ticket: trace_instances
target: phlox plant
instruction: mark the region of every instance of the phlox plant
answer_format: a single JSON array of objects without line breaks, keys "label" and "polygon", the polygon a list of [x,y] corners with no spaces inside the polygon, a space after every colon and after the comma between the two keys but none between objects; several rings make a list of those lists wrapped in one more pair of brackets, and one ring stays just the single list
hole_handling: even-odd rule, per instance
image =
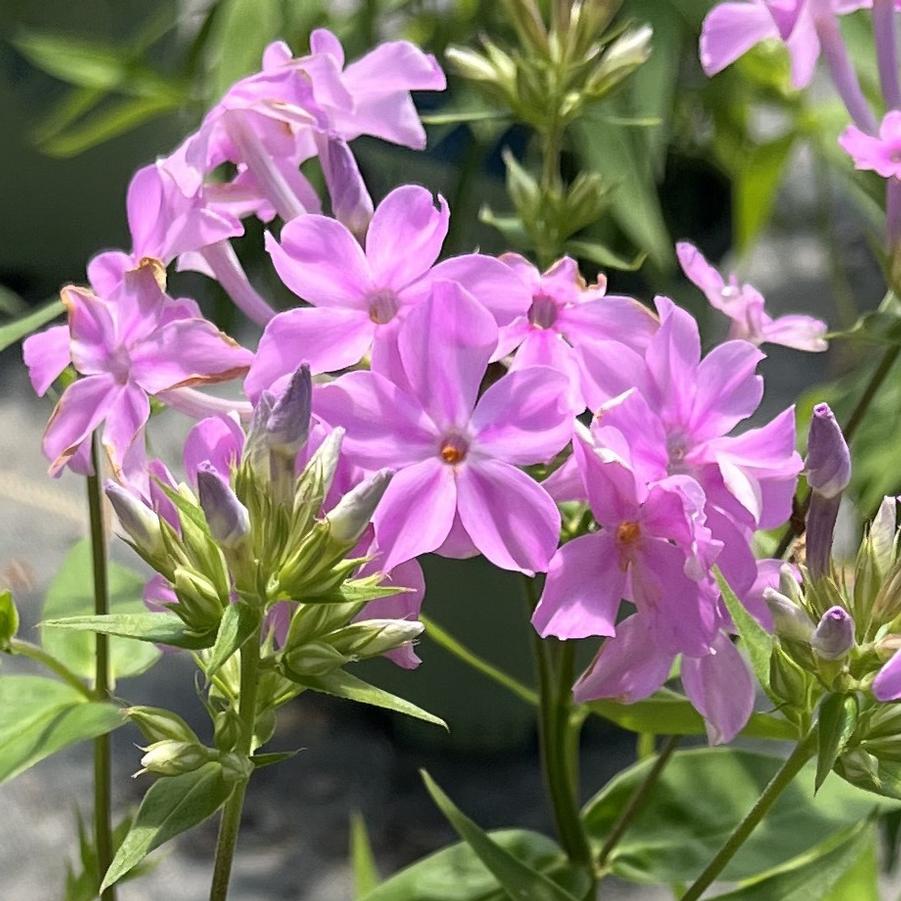
[{"label": "phlox plant", "polygon": [[[363,136],[419,151],[428,143],[411,92],[441,92],[447,81],[440,61],[408,41],[387,41],[349,62],[336,35],[317,28],[301,56],[281,41],[267,47],[258,70],[231,85],[178,147],[135,172],[127,190],[128,249],[102,251],[87,263],[86,283],[61,289],[60,323],[26,337],[22,353],[33,388],[55,399],[41,445],[52,477],[84,477],[89,498],[94,611],[44,618],[42,646],[23,640],[12,595],[0,593],[0,651],[34,660],[46,673],[0,678],[0,699],[21,717],[24,740],[0,746],[0,776],[8,778],[77,740],[95,741],[95,804],[84,873],[70,875],[67,896],[113,898],[121,881],[143,876],[146,855],[212,816],[220,819],[209,897],[227,897],[245,798],[257,769],[274,765],[304,769],[304,759],[279,743],[278,712],[305,691],[324,693],[452,729],[451,723],[355,674],[356,662],[384,655],[403,670],[420,666],[415,644],[427,635],[534,706],[554,839],[527,830],[486,834],[424,773],[424,785],[463,841],[385,880],[360,877],[360,896],[375,901],[433,900],[435,880],[459,880],[442,898],[594,899],[607,875],[674,886],[677,897],[696,900],[718,879],[741,884],[724,898],[826,896],[872,851],[871,818],[901,801],[901,558],[895,497],[883,500],[851,562],[833,557],[833,532],[853,468],[849,444],[900,354],[895,286],[901,267],[900,110],[894,0],[738,0],[713,6],[700,33],[700,65],[712,77],[761,42],[786,45],[793,89],[807,88],[821,58],[847,113],[839,144],[854,166],[884,181],[886,299],[878,315],[885,354],[845,424],[822,402],[802,422],[801,456],[793,405],[765,418],[760,366],[771,344],[795,354],[824,352],[833,336],[825,323],[807,314],[772,315],[760,290],[713,266],[689,240],[674,248],[683,273],[719,317],[726,339],[704,345],[696,318],[668,297],[640,298],[612,292],[605,274],[585,279],[568,242],[602,212],[607,187],[584,172],[569,178],[561,160],[571,125],[654,55],[650,30],[614,19],[616,3],[553,2],[549,22],[533,0],[507,2],[517,45],[453,48],[448,61],[511,118],[530,127],[538,168],[507,155],[508,185],[522,240],[505,253],[442,254],[454,210],[427,185],[403,184],[374,199],[356,161],[353,142]],[[428,586],[418,560],[426,554],[485,560],[520,577],[529,618],[538,677],[536,690],[481,660],[428,617]],[[138,673],[123,666],[122,646],[147,669],[163,654],[189,654],[209,728],[201,735],[165,705],[129,705],[114,680]],[[580,728],[595,715],[638,733],[648,758],[613,780],[581,809]],[[144,735],[133,769],[147,789],[134,816],[113,820],[109,732],[128,725]],[[144,572],[143,608],[111,609],[104,521],[110,511]],[[184,269],[214,280],[248,321],[230,337],[169,286]],[[872,17],[881,95],[863,91],[842,37],[841,16],[853,12]],[[280,310],[249,277],[235,245],[252,219],[262,223],[262,250],[294,305]],[[152,455],[162,406],[193,420],[179,461]],[[663,826],[691,848],[678,862],[653,859],[658,821],[676,808],[685,816]],[[742,735],[791,744],[787,757],[721,748]],[[66,655],[67,636],[92,635],[92,672],[80,672]],[[703,736],[712,748],[679,750],[683,736]],[[780,803],[766,842],[756,827]]]}]

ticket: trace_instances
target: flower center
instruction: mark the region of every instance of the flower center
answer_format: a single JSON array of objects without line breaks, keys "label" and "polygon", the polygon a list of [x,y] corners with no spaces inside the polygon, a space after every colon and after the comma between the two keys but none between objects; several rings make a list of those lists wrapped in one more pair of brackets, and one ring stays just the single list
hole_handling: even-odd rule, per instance
[{"label": "flower center", "polygon": [[109,373],[114,377],[119,384],[124,384],[128,381],[131,367],[131,360],[127,348],[123,347],[118,347],[108,359],[107,365]]},{"label": "flower center", "polygon": [[452,434],[445,437],[442,442],[440,448],[439,453],[442,459],[446,464],[455,465],[463,461],[467,455],[468,449],[468,443],[460,434]]},{"label": "flower center", "polygon": [[688,443],[684,435],[678,433],[667,437],[668,466],[667,468],[670,475],[681,474],[687,474],[690,470],[690,466],[685,463],[689,450]]},{"label": "flower center", "polygon": [[394,293],[389,290],[382,290],[370,296],[369,301],[369,317],[371,321],[377,324],[386,324],[394,318],[398,311],[398,302]]},{"label": "flower center", "polygon": [[557,318],[558,313],[556,304],[553,299],[543,294],[534,295],[531,306],[528,313],[528,321],[534,327],[542,329],[547,329],[553,326]]},{"label": "flower center", "polygon": [[619,524],[617,528],[616,537],[617,543],[621,545],[632,545],[641,537],[641,529],[639,523],[634,521],[627,521]]}]

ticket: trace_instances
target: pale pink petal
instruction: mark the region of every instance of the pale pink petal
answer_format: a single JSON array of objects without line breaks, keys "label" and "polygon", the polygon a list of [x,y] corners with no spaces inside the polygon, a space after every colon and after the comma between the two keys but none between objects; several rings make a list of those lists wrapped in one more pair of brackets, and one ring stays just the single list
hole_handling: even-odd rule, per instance
[{"label": "pale pink petal", "polygon": [[901,651],[897,651],[880,670],[875,679],[872,687],[873,693],[877,700],[887,702],[898,700],[901,696]]},{"label": "pale pink petal", "polygon": [[33,387],[38,396],[43,396],[53,383],[70,363],[70,333],[67,325],[53,327],[31,335],[23,341],[23,357]]},{"label": "pale pink petal", "polygon": [[701,441],[728,433],[740,422],[753,414],[759,405],[763,395],[763,378],[755,373],[757,365],[766,356],[753,345],[745,341],[728,341],[715,347],[698,366],[695,378],[697,387],[690,419],[688,426],[695,441]]},{"label": "pale pink petal", "polygon": [[645,358],[655,391],[651,395],[645,394],[652,406],[659,405],[658,409],[667,411],[667,417],[673,421],[687,423],[690,419],[701,354],[699,333],[696,321],[689,313],[675,306],[672,301],[664,297],[657,297],[655,301],[661,321],[661,326],[650,342]]},{"label": "pale pink petal", "polygon": [[351,92],[365,95],[370,92],[379,92],[421,90],[445,90],[446,79],[435,57],[425,53],[412,43],[405,41],[393,41],[380,44],[360,59],[348,65],[344,71],[345,82]]},{"label": "pale pink petal", "polygon": [[373,517],[377,542],[383,554],[381,565],[387,571],[422,554],[434,551],[443,543],[451,529],[457,505],[457,491],[453,468],[433,457],[396,471]]},{"label": "pale pink petal", "polygon": [[753,710],[755,695],[755,685],[745,660],[729,639],[721,633],[713,643],[708,654],[698,657],[683,657],[681,671],[682,684],[693,705],[705,719],[709,744],[716,745],[729,743],[744,728]]},{"label": "pale pink petal", "polygon": [[719,309],[722,301],[722,293],[725,286],[724,279],[717,269],[712,266],[695,246],[688,242],[679,242],[676,246],[676,254],[681,267],[686,277],[691,281],[702,291],[713,306]]},{"label": "pale pink petal", "polygon": [[569,456],[564,463],[541,483],[550,496],[559,503],[570,501],[587,501],[586,489],[575,456]]},{"label": "pale pink petal", "polygon": [[589,409],[595,411],[608,401],[636,387],[646,398],[651,394],[650,378],[644,356],[618,342],[603,342],[594,342],[577,348],[576,357],[580,368],[583,397]]},{"label": "pale pink petal", "polygon": [[375,373],[353,371],[326,385],[315,386],[313,404],[315,414],[331,426],[341,426],[347,430],[342,449],[354,462],[366,469],[407,466],[430,457],[438,458],[440,436],[434,424],[416,400],[386,379]]},{"label": "pale pink petal", "polygon": [[708,77],[718,73],[749,51],[752,47],[764,40],[781,37],[775,21],[765,5],[759,3],[737,2],[725,2],[714,7],[703,22],[700,43],[700,57],[702,66]]},{"label": "pale pink petal", "polygon": [[132,256],[121,251],[107,251],[96,255],[89,262],[87,266],[87,277],[93,291],[102,296],[109,296],[118,288],[126,271],[135,267],[135,262]]},{"label": "pale pink petal", "polygon": [[73,364],[78,371],[86,375],[92,375],[107,371],[114,349],[118,343],[115,325],[108,304],[87,289],[67,285],[61,292],[61,299],[68,312],[68,326],[70,334],[70,353]]},{"label": "pale pink petal", "polygon": [[368,263],[358,243],[345,226],[335,220],[322,216],[310,214],[298,217],[290,221],[282,229],[279,242],[267,233],[265,243],[279,277],[286,286],[298,296],[317,306],[352,307],[368,311],[368,298],[377,289]]},{"label": "pale pink petal", "polygon": [[658,415],[651,409],[643,395],[638,390],[630,390],[601,406],[596,412],[592,427],[593,432],[609,427],[616,430],[626,439],[631,464],[640,481],[651,482],[664,478],[667,474],[670,463],[665,429]]},{"label": "pale pink petal", "polygon": [[636,614],[627,618],[618,624],[616,638],[607,638],[589,667],[576,683],[573,690],[574,699],[580,703],[602,698],[610,698],[623,703],[633,703],[650,696],[666,682],[675,657],[656,645],[652,631],[646,617]]},{"label": "pale pink petal", "polygon": [[451,529],[447,536],[435,553],[441,556],[453,559],[470,559],[479,555],[480,551],[473,543],[463,524],[458,511],[455,515]]},{"label": "pale pink petal", "polygon": [[150,412],[149,399],[143,390],[135,384],[127,383],[118,393],[106,413],[102,444],[114,471],[120,472],[130,449],[149,418]]},{"label": "pale pink petal", "polygon": [[380,288],[391,288],[398,291],[418,279],[429,270],[438,256],[447,233],[450,213],[446,201],[439,194],[437,208],[432,193],[426,189],[415,185],[405,185],[395,189],[376,207],[366,235],[365,251],[374,279]]},{"label": "pale pink petal", "polygon": [[639,505],[644,499],[644,487],[636,482],[635,476],[621,459],[603,449],[593,447],[583,436],[576,434],[573,440],[574,455],[586,488],[591,508],[597,522],[602,525],[615,527],[623,522],[636,521],[639,517]]},{"label": "pale pink petal", "polygon": [[764,341],[785,346],[804,351],[819,352],[828,350],[828,343],[825,337],[828,331],[828,327],[825,322],[806,315],[787,315],[776,318],[762,327],[762,336]]},{"label": "pale pink petal", "polygon": [[489,388],[477,403],[470,423],[474,433],[473,450],[518,465],[529,465],[548,461],[564,447],[572,435],[572,415],[566,401],[567,381],[561,374],[545,367],[532,367],[507,374]]},{"label": "pale pink petal", "polygon": [[527,332],[514,357],[510,368],[511,372],[522,371],[532,368],[550,369],[563,376],[565,380],[562,390],[566,405],[573,415],[579,415],[585,410],[586,405],[582,395],[580,367],[575,351],[562,335],[553,329],[543,329],[530,327]]},{"label": "pale pink petal", "polygon": [[168,323],[155,331],[131,350],[131,376],[147,393],[152,395],[171,388],[201,383],[229,380],[244,375],[253,360],[253,354],[239,345],[206,320],[184,319]]},{"label": "pale pink petal", "polygon": [[626,583],[626,573],[620,565],[619,553],[614,541],[606,532],[582,536],[568,542],[557,550],[550,562],[543,592],[532,618],[532,624],[542,637],[550,635],[563,639],[574,639],[592,636],[612,636],[616,634],[616,620]]},{"label": "pale pink petal", "polygon": [[342,44],[335,34],[326,28],[318,28],[311,31],[309,42],[311,52],[317,54],[326,54],[332,56],[336,61],[339,66],[343,67],[344,63],[344,53]]},{"label": "pale pink petal", "polygon": [[582,346],[589,343],[616,341],[642,353],[659,327],[658,320],[651,311],[637,300],[623,296],[608,296],[567,307],[560,311],[555,327],[562,332],[573,346]]},{"label": "pale pink petal", "polygon": [[809,3],[803,3],[799,15],[791,34],[785,42],[789,53],[791,64],[791,85],[798,90],[804,90],[812,81],[820,51],[820,42]]},{"label": "pale pink petal", "polygon": [[184,444],[183,455],[184,470],[189,481],[192,485],[196,484],[196,474],[201,463],[209,463],[226,481],[230,480],[232,470],[239,464],[244,444],[244,433],[238,420],[230,416],[217,416],[204,419],[197,423],[188,434]]},{"label": "pale pink petal", "polygon": [[42,445],[44,454],[51,462],[50,473],[55,476],[78,451],[81,444],[103,420],[121,388],[112,376],[102,374],[77,380],[64,391],[51,416],[44,433]]},{"label": "pale pink petal", "polygon": [[376,326],[364,311],[329,307],[305,307],[286,311],[275,316],[267,325],[260,339],[257,351],[244,384],[248,397],[255,399],[279,378],[295,371],[302,362],[307,362],[313,374],[340,370],[356,364],[370,350]]},{"label": "pale pink petal", "polygon": [[497,327],[491,314],[455,282],[437,282],[429,299],[410,310],[400,327],[398,338],[398,349],[409,387],[441,429],[451,426],[463,427],[468,421],[474,407],[479,387],[497,341]]},{"label": "pale pink petal", "polygon": [[474,543],[488,560],[503,569],[518,570],[530,575],[537,571],[545,571],[557,545],[560,527],[560,514],[554,502],[533,478],[509,464],[494,460],[480,460],[464,463],[457,474],[458,509],[462,523]]}]

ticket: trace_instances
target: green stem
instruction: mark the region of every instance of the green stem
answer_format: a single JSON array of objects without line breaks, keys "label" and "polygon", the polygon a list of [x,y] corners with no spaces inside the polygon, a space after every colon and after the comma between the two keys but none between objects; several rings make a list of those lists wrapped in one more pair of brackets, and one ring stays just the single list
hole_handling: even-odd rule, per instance
[{"label": "green stem", "polygon": [[421,615],[419,620],[426,626],[426,633],[430,639],[463,662],[494,681],[531,706],[539,706],[539,696],[535,691],[485,660],[463,645],[442,627],[429,617]]},{"label": "green stem", "polygon": [[[218,837],[212,882],[210,892],[210,901],[223,901],[227,898],[232,865],[236,848],[248,779],[243,779],[238,783],[223,810]],[[256,718],[257,695],[260,655],[261,632],[259,628],[242,646],[240,653],[240,678],[239,719],[241,731],[236,753],[246,757],[251,756]]]},{"label": "green stem", "polygon": [[814,753],[816,742],[816,730],[811,730],[805,738],[797,744],[794,750],[771,780],[751,810],[737,826],[718,853],[682,897],[682,901],[697,901],[708,887],[715,881],[769,810]]},{"label": "green stem", "polygon": [[[571,861],[584,866],[594,876],[591,852],[581,821],[578,803],[578,790],[573,784],[568,763],[571,746],[569,739],[570,729],[572,648],[554,639],[543,639],[533,630],[533,648],[539,679],[539,705],[538,728],[541,759],[556,830],[562,846]],[[534,580],[524,577],[530,616],[537,603]]]},{"label": "green stem", "polygon": [[669,760],[681,741],[681,736],[670,736],[664,744],[647,774],[628,799],[613,826],[600,852],[598,863],[599,868],[604,868],[612,852],[643,807]]},{"label": "green stem", "polygon": [[34,660],[53,672],[69,685],[74,688],[88,700],[95,700],[95,695],[76,674],[57,659],[38,646],[29,642],[13,638],[10,642],[10,650],[13,654]]},{"label": "green stem", "polygon": [[[100,460],[97,437],[93,435],[91,448],[93,475],[87,477],[87,485],[94,592],[94,611],[96,615],[106,615],[109,611],[109,597],[106,542],[103,514],[103,498],[100,481]],[[111,797],[111,745],[109,733],[94,739],[94,834],[99,874],[105,874],[113,859]],[[109,648],[108,636],[97,633],[95,637],[95,663],[94,698],[106,702],[110,697]],[[101,894],[102,901],[115,901],[115,888],[109,887]]]}]

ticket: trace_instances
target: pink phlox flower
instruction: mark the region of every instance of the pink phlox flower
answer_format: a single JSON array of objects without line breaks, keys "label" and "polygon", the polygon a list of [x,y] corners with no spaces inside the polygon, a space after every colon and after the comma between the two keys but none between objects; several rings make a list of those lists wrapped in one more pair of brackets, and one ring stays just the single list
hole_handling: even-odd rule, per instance
[{"label": "pink phlox flower", "polygon": [[640,352],[645,349],[658,324],[651,311],[632,298],[621,296],[606,296],[606,280],[589,287],[582,278],[573,259],[565,257],[555,263],[543,274],[525,258],[508,252],[500,257],[527,290],[517,293],[529,303],[511,322],[501,328],[495,358],[501,359],[514,352],[510,370],[515,370],[535,365],[548,366],[566,375],[570,386],[570,402],[575,413],[585,409],[578,361],[572,348],[591,342],[620,342]]},{"label": "pink phlox flower", "polygon": [[568,442],[572,428],[571,414],[565,402],[566,378],[543,366],[507,374],[478,397],[479,388],[497,343],[497,327],[492,316],[456,282],[436,281],[429,298],[412,309],[399,327],[397,346],[404,377],[401,386],[377,372],[352,372],[314,390],[314,411],[326,422],[346,428],[344,448],[353,461],[367,471],[389,466],[396,472],[373,518],[384,570],[429,551],[459,558],[480,552],[498,567],[531,573],[545,568],[556,546],[561,518],[555,504],[540,485],[518,467],[548,461]]},{"label": "pink phlox flower", "polygon": [[[245,373],[253,356],[202,318],[194,301],[168,298],[157,280],[160,274],[156,263],[146,263],[128,273],[109,297],[104,299],[86,289],[72,286],[63,289],[61,297],[68,311],[68,326],[60,326],[30,337],[22,348],[34,388],[42,394],[70,361],[81,377],[64,391],[48,423],[43,440],[43,452],[51,461],[50,474],[57,475],[79,453],[94,430],[104,424],[102,442],[115,470],[121,469],[123,460],[149,416],[149,397],[171,388],[227,380]],[[68,332],[68,347],[64,342],[62,329]]]},{"label": "pink phlox flower", "polygon": [[839,138],[839,144],[852,157],[856,169],[874,171],[884,178],[901,178],[901,110],[890,110],[885,116],[880,124],[878,136],[869,135],[854,125],[849,125]]},{"label": "pink phlox flower", "polygon": [[748,283],[740,283],[733,273],[727,282],[694,246],[687,242],[681,242],[676,246],[677,256],[684,273],[704,294],[712,306],[725,314],[731,321],[729,337],[733,339],[744,339],[756,345],[771,343],[808,351],[825,351],[829,346],[824,337],[828,330],[825,322],[805,315],[786,315],[774,319],[766,312],[764,297]]},{"label": "pink phlox flower", "polygon": [[782,42],[788,51],[791,63],[791,85],[798,90],[807,87],[812,79],[821,48],[815,22],[818,3],[834,14],[845,14],[871,5],[871,0],[731,0],[716,5],[704,20],[700,41],[700,58],[705,74],[711,76],[723,70],[761,42],[769,40]]},{"label": "pink phlox flower", "polygon": [[[492,311],[500,322],[508,322],[527,294],[510,275],[509,269],[496,259],[476,253],[452,258],[435,265],[448,230],[449,208],[439,194],[437,208],[431,192],[419,186],[407,185],[395,189],[376,207],[362,247],[346,226],[331,218],[315,215],[302,216],[284,225],[279,242],[268,234],[266,244],[279,277],[296,294],[313,305],[278,314],[266,327],[244,389],[252,398],[294,368],[302,358],[308,361],[313,373],[335,371],[354,365],[372,349],[374,367],[393,368],[398,323],[411,308],[428,297],[435,280],[456,280]],[[391,358],[382,366],[381,357]]]}]

